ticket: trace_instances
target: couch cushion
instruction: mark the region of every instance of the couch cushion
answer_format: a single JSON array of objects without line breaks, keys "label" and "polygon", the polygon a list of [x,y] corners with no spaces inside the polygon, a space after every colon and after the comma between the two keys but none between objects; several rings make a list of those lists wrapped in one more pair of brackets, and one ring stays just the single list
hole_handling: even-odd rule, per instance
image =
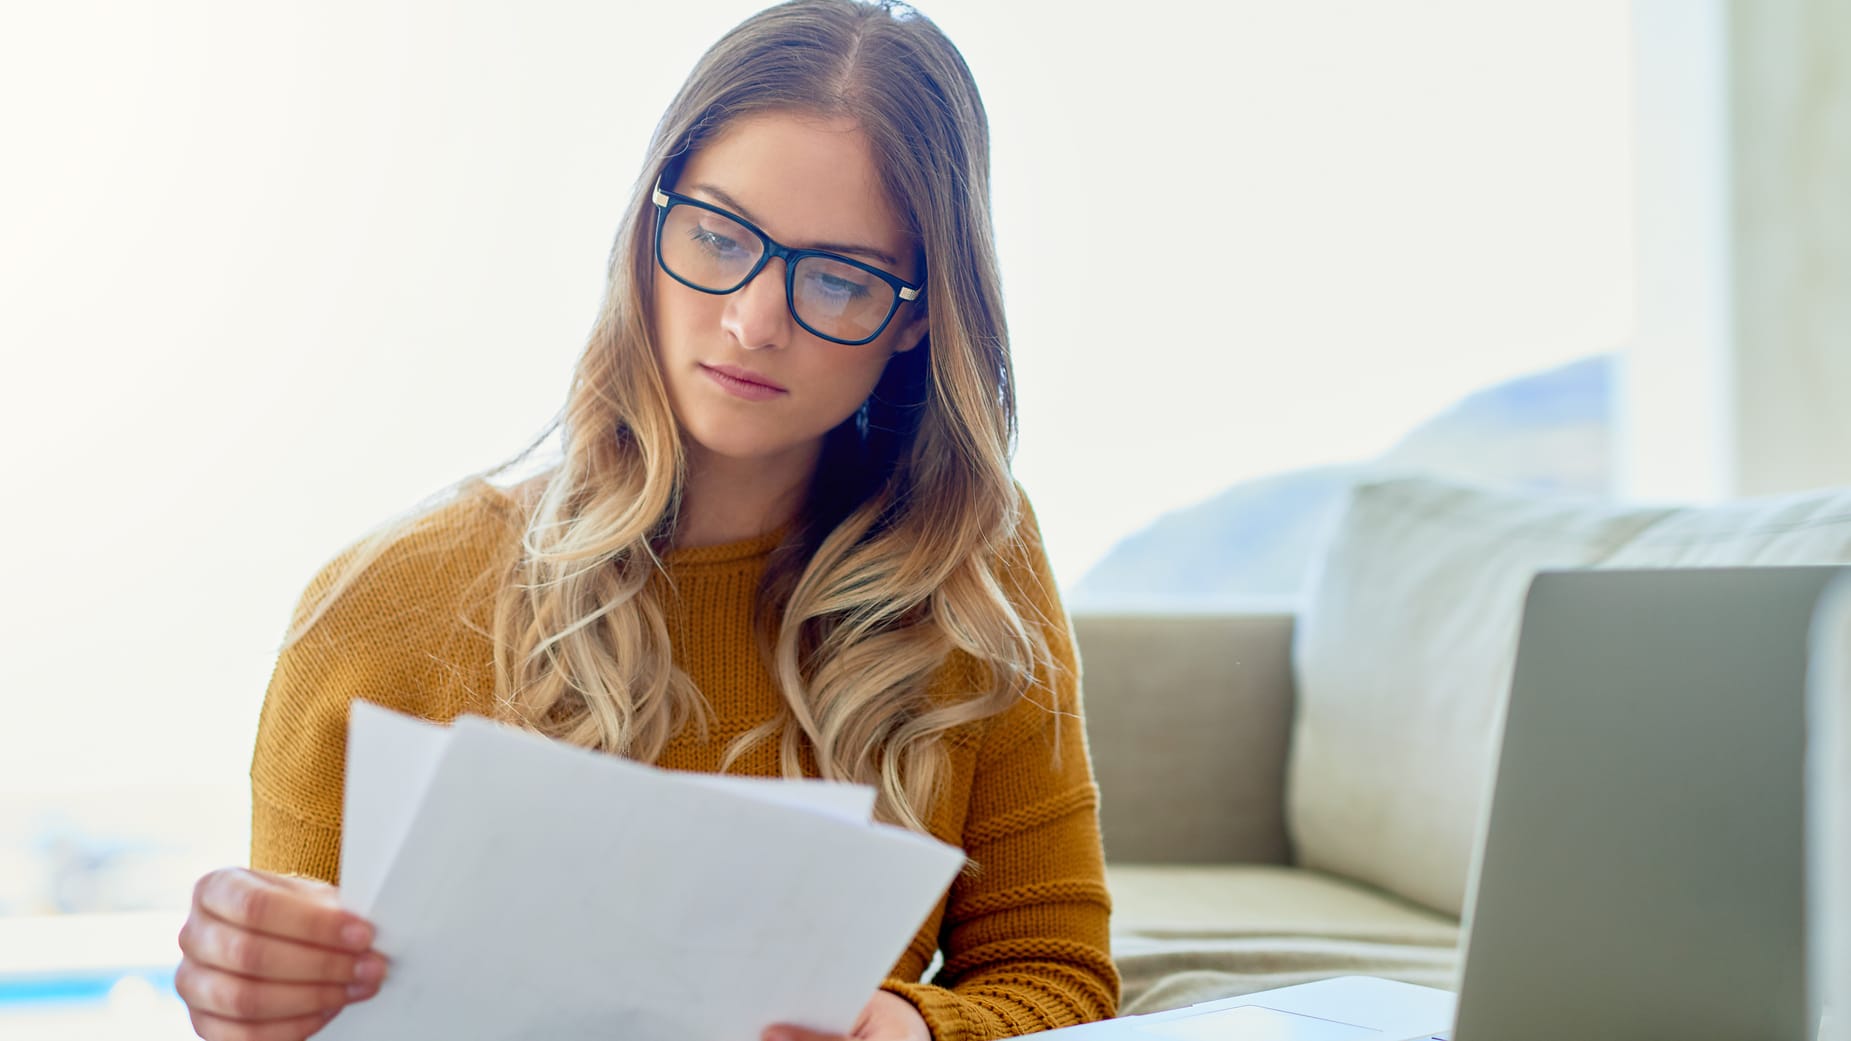
[{"label": "couch cushion", "polygon": [[1301,864],[1373,884],[1449,914],[1461,913],[1472,848],[1487,790],[1513,661],[1521,607],[1529,581],[1541,568],[1685,566],[1761,563],[1837,563],[1851,560],[1851,492],[1813,493],[1703,508],[1617,507],[1600,502],[1475,488],[1424,478],[1399,478],[1359,485],[1331,543],[1300,618],[1293,651],[1299,697],[1288,774],[1288,820]]},{"label": "couch cushion", "polygon": [[1121,1011],[1125,1014],[1151,1011],[1357,972],[1441,987],[1456,987],[1458,923],[1452,919],[1359,884],[1310,870],[1266,865],[1111,865],[1106,869],[1113,900],[1113,949],[1124,983]]},{"label": "couch cushion", "polygon": [[1183,863],[1290,862],[1284,822],[1284,776],[1293,700],[1290,671],[1291,614],[1074,614],[1073,621],[1082,661],[1088,746],[1100,794],[1099,816],[1106,858],[1114,861]]}]

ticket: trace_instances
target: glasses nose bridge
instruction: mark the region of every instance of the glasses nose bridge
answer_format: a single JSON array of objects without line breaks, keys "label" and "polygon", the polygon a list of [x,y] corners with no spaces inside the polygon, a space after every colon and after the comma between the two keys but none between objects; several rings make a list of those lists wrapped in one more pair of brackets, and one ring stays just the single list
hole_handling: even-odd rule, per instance
[{"label": "glasses nose bridge", "polygon": [[749,274],[727,294],[736,298],[745,297],[755,284],[768,275],[772,260],[783,260],[784,268],[775,279],[774,295],[781,313],[789,320],[795,321],[795,303],[792,297],[790,272],[793,261],[790,255],[796,251],[775,242],[761,232],[760,238],[764,246],[764,251]]},{"label": "glasses nose bridge", "polygon": [[761,232],[761,239],[764,245],[765,253],[760,262],[760,271],[769,266],[770,260],[777,259],[783,261],[787,276],[795,260],[795,256],[799,251],[790,247],[782,245]]},{"label": "glasses nose bridge", "polygon": [[773,260],[782,261],[783,269],[777,281],[787,309],[795,318],[795,305],[792,282],[794,264],[801,257],[795,256],[801,251],[780,244],[759,230],[759,236],[765,250],[751,274],[736,288],[735,292],[741,291],[767,273]]}]

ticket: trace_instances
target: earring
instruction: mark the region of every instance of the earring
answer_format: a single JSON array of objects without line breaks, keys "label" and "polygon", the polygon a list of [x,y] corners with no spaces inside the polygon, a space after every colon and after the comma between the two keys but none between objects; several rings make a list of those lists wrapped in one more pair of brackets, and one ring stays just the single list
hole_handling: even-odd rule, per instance
[{"label": "earring", "polygon": [[859,437],[864,443],[869,437],[869,420],[871,405],[871,397],[865,400],[855,415],[855,426]]}]

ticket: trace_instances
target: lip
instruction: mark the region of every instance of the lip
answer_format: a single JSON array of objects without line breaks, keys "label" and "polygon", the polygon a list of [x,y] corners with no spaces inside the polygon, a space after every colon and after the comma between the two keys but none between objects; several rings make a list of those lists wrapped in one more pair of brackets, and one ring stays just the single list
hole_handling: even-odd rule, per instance
[{"label": "lip", "polygon": [[765,400],[787,393],[786,389],[763,376],[737,366],[725,365],[709,365],[702,363],[700,368],[723,389],[736,396],[752,400]]}]

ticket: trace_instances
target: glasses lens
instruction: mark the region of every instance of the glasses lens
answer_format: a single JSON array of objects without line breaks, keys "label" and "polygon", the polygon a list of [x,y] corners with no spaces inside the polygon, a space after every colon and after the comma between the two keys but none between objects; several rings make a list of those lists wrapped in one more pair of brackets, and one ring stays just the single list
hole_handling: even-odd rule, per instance
[{"label": "glasses lens", "polygon": [[672,274],[703,289],[720,292],[732,291],[742,283],[763,252],[762,242],[751,230],[720,214],[694,206],[677,203],[670,207],[664,219],[660,244],[661,260]]},{"label": "glasses lens", "polygon": [[866,340],[879,330],[893,309],[897,291],[887,282],[862,268],[821,257],[807,256],[798,261],[794,274],[793,306],[798,317],[815,331],[827,337],[851,341]]}]

